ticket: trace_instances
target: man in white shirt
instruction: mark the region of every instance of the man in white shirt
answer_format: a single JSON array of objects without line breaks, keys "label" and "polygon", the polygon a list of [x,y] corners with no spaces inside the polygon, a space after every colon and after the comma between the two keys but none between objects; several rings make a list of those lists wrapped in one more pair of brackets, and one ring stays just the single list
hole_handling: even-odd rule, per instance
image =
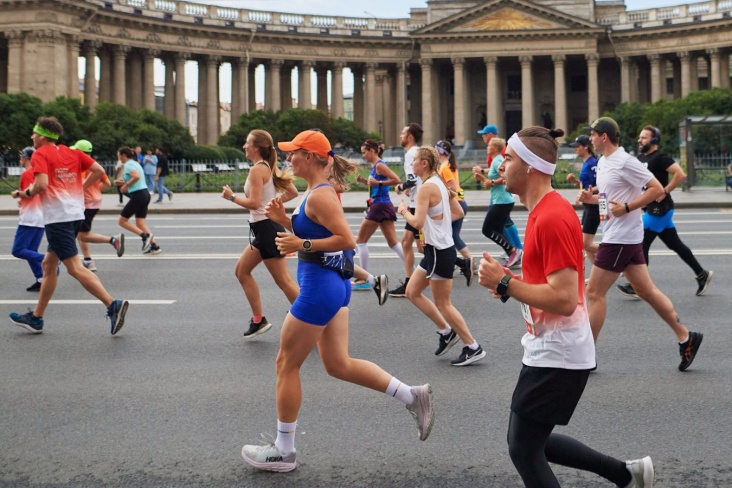
[{"label": "man in white shirt", "polygon": [[703,333],[690,331],[681,321],[670,299],[654,285],[649,274],[643,252],[643,240],[644,234],[641,209],[664,194],[664,188],[645,166],[619,146],[620,131],[616,122],[607,116],[598,119],[586,129],[592,130],[590,138],[594,148],[603,155],[598,162],[597,175],[598,195],[592,195],[591,191],[581,190],[580,201],[586,203],[599,204],[603,230],[603,238],[596,255],[587,290],[589,316],[595,342],[604,323],[607,309],[606,294],[622,272],[633,287],[639,297],[646,301],[671,328],[676,335],[679,343],[681,359],[679,370],[684,371],[692,364],[703,338]]}]

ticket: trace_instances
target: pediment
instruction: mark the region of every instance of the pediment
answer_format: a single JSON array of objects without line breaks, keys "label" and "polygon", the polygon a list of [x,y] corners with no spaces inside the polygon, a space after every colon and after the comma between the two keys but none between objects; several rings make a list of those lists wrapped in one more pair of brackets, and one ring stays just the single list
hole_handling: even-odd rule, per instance
[{"label": "pediment", "polygon": [[486,33],[502,31],[543,31],[548,30],[555,31],[570,30],[603,29],[601,26],[580,18],[574,17],[559,11],[525,0],[488,0],[462,12],[458,13],[434,23],[430,24],[412,33],[417,35],[436,34]]}]

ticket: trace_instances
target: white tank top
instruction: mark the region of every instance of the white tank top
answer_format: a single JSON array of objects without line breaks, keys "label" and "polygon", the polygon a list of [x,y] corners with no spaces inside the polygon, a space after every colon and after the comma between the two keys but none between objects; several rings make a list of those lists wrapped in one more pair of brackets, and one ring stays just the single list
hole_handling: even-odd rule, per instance
[{"label": "white tank top", "polygon": [[[267,182],[263,184],[260,205],[256,210],[250,210],[250,217],[249,221],[252,223],[268,219],[265,210],[265,206],[277,195],[272,176]],[[244,193],[248,198],[250,193],[250,188],[249,175],[244,185]],[[264,164],[271,170],[270,166],[267,162],[262,160],[255,164]]]},{"label": "white tank top", "polygon": [[[454,242],[452,236],[452,224],[448,190],[439,175],[435,175],[423,182],[422,187],[432,183],[437,186],[441,194],[441,201],[436,205],[428,208],[427,217],[424,224],[423,231],[425,242],[440,250],[446,249],[453,246]],[[443,216],[442,220],[433,220],[433,217]]]}]

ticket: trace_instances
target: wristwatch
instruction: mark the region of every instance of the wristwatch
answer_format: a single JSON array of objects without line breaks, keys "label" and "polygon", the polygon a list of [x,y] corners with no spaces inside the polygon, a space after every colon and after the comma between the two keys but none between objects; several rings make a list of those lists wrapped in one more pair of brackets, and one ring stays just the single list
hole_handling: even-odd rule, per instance
[{"label": "wristwatch", "polygon": [[311,239],[305,239],[303,242],[302,246],[304,251],[309,252],[312,250],[312,243]]},{"label": "wristwatch", "polygon": [[501,295],[503,297],[507,296],[508,290],[508,284],[512,277],[508,275],[504,275],[504,276],[498,284],[496,290],[497,294]]},{"label": "wristwatch", "polygon": [[26,188],[24,193],[26,197],[30,198],[31,196],[30,188]]},{"label": "wristwatch", "polygon": [[230,201],[233,202],[235,201],[236,196],[237,195],[232,193],[229,198]]}]

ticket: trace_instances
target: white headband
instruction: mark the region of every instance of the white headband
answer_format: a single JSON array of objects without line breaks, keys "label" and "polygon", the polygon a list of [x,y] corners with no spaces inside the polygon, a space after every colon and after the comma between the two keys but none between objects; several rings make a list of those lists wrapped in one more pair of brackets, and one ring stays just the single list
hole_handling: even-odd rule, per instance
[{"label": "white headband", "polygon": [[511,146],[516,153],[526,164],[545,174],[552,175],[555,173],[556,165],[546,161],[539,157],[526,147],[520,139],[517,133],[514,133],[506,144]]}]

